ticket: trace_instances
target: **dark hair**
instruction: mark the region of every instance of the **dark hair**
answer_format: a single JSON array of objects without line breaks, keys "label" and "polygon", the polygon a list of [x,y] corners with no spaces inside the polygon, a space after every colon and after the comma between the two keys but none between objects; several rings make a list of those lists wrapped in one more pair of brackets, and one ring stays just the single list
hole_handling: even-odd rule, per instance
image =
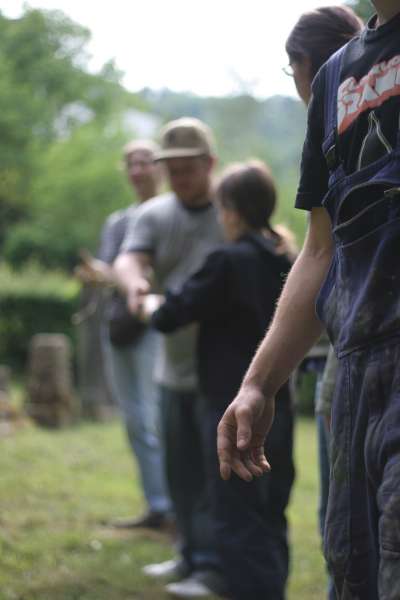
[{"label": "dark hair", "polygon": [[277,194],[275,184],[269,167],[260,160],[252,160],[244,163],[236,163],[227,167],[222,174],[217,184],[216,191],[217,199],[221,206],[227,209],[235,210],[243,220],[250,228],[258,230],[267,230],[275,240],[278,251],[288,254],[291,258],[296,251],[294,237],[289,231],[282,227],[277,226],[278,231],[271,226],[270,221],[277,204]]},{"label": "dark hair", "polygon": [[236,163],[228,166],[222,175],[217,185],[216,193],[219,201],[223,207],[234,209],[252,229],[261,229],[267,227],[271,216],[276,206],[276,188],[269,168],[263,162],[254,160],[246,163]]},{"label": "dark hair", "polygon": [[332,6],[318,8],[302,15],[294,27],[287,40],[285,48],[291,61],[300,60],[306,56],[311,59],[311,74],[312,80],[320,67],[327,61],[330,56],[359,33],[363,26],[362,20],[357,16],[353,10],[345,6]]}]

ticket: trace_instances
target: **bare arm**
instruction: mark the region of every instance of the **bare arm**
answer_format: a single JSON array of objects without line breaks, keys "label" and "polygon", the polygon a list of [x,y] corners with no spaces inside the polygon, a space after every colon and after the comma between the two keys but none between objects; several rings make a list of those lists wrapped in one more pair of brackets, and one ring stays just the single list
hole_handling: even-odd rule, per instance
[{"label": "bare arm", "polygon": [[113,265],[113,272],[118,286],[127,296],[127,302],[131,311],[135,313],[139,310],[142,304],[143,298],[150,290],[150,282],[152,262],[150,254],[139,252],[124,253],[118,256]]},{"label": "bare arm", "polygon": [[304,246],[289,275],[277,307],[273,321],[250,366],[238,394],[226,411],[219,425],[218,432],[218,450],[222,478],[228,479],[232,469],[244,480],[251,480],[253,475],[258,476],[270,468],[264,453],[264,443],[273,421],[274,409],[274,396],[322,332],[322,326],[315,313],[315,300],[331,262],[333,249],[330,218],[324,208],[316,208],[312,210],[309,229]]}]

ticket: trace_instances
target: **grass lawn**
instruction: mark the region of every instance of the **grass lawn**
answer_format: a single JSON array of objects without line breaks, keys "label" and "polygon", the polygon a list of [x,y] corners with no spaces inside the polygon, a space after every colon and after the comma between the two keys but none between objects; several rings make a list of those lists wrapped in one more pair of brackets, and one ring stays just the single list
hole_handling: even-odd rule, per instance
[{"label": "grass lawn", "polygon": [[[173,555],[168,539],[157,534],[145,533],[115,533],[102,524],[112,517],[130,515],[142,509],[142,499],[122,429],[118,423],[79,426],[69,430],[51,432],[27,426],[10,436],[0,439],[0,600],[96,600],[165,599],[162,588],[141,575],[140,567],[148,562],[166,559]],[[316,521],[317,491],[316,438],[315,429],[312,420],[298,419],[296,446],[297,480],[289,512],[292,544],[292,569],[287,600],[323,600],[325,581],[323,562],[320,553]]]}]

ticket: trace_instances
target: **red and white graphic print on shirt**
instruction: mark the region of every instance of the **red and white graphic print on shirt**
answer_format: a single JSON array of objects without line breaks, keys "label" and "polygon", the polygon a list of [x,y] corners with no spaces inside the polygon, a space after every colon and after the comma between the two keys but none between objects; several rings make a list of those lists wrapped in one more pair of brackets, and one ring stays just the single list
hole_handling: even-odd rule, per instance
[{"label": "red and white graphic print on shirt", "polygon": [[359,82],[354,77],[350,77],[341,84],[338,91],[338,131],[340,135],[357,119],[360,114],[367,110],[380,106],[389,98],[395,96],[400,95],[400,55],[397,55],[388,61],[384,61],[372,67],[368,74],[363,77]]}]

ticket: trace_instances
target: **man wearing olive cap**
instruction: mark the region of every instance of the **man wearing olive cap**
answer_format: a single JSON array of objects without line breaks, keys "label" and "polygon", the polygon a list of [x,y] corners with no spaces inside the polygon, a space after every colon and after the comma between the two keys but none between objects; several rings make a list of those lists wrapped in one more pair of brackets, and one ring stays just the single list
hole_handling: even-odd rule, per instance
[{"label": "man wearing olive cap", "polygon": [[[122,248],[122,253],[115,262],[115,270],[121,285],[127,293],[129,307],[134,312],[140,308],[143,297],[150,289],[149,272],[158,293],[167,289],[177,292],[185,280],[200,267],[208,253],[223,240],[211,199],[211,178],[215,160],[213,135],[207,125],[194,118],[182,118],[167,124],[161,132],[161,147],[154,160],[163,161],[172,191],[154,198],[138,209]],[[206,487],[201,438],[201,410],[199,402],[195,360],[196,326],[189,326],[176,333],[163,337],[160,353],[156,358],[155,377],[160,390],[162,425],[165,442],[167,479],[181,538],[181,559],[144,567],[147,575],[182,580],[168,585],[166,590],[180,597],[201,597],[213,592],[223,592],[223,583],[219,573],[219,563],[216,553]]]}]

